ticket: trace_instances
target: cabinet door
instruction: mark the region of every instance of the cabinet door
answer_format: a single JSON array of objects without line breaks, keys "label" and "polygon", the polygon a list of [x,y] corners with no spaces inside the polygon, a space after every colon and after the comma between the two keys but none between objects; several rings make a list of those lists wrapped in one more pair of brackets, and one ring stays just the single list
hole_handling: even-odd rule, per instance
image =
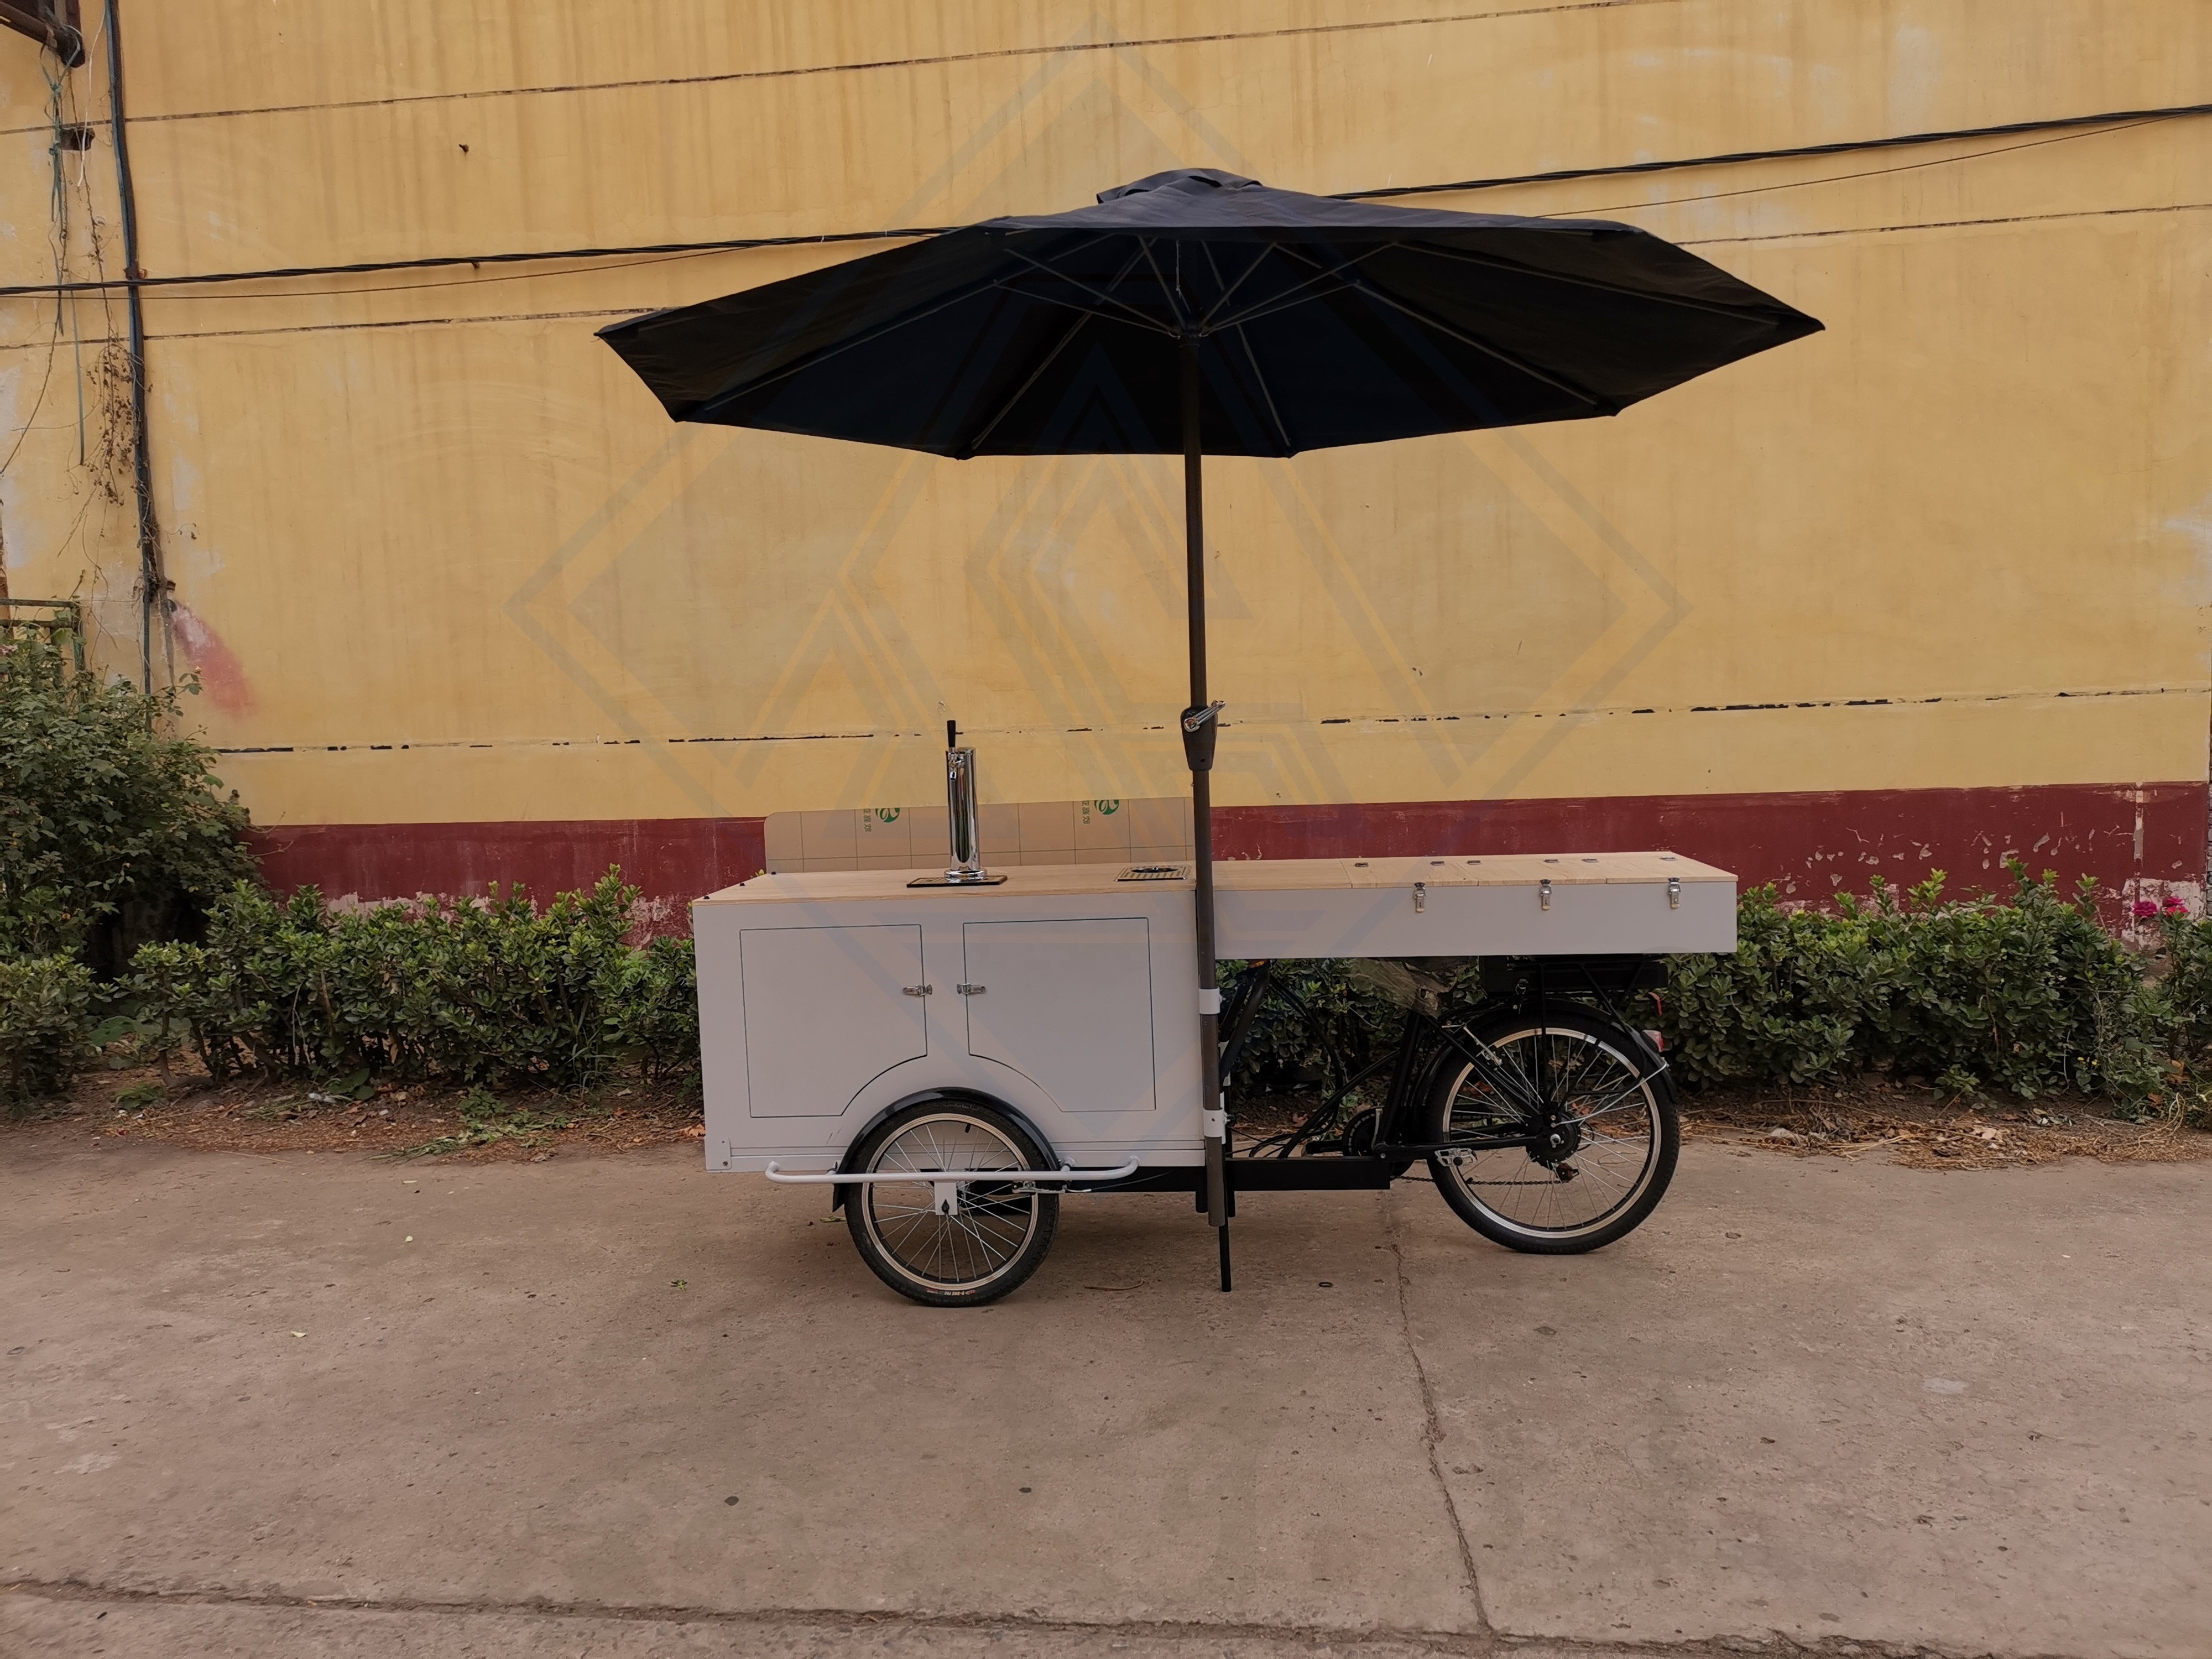
[{"label": "cabinet door", "polygon": [[742,931],[740,946],[750,1114],[752,1117],[830,1116],[841,1114],[861,1089],[892,1066],[927,1054],[927,997],[908,993],[926,984],[921,928],[911,924]]},{"label": "cabinet door", "polygon": [[1043,1089],[1065,1112],[1115,1112],[1156,1109],[1148,921],[1139,918],[969,923],[963,927],[969,1052],[1019,1071]]}]

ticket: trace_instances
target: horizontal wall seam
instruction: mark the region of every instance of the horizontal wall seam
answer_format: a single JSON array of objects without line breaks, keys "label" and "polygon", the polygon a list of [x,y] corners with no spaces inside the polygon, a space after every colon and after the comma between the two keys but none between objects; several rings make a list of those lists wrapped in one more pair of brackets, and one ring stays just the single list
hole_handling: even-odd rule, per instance
[{"label": "horizontal wall seam", "polygon": [[[133,124],[172,123],[485,100],[709,85],[862,73],[1158,47],[1210,45],[1479,23],[1566,13],[1593,12],[1654,5],[1682,3],[1682,0],[1564,0],[1553,4],[1259,30],[1079,41],[887,59],[615,81],[429,93],[319,103],[131,115]],[[49,131],[44,126],[0,130],[0,135]]]},{"label": "horizontal wall seam", "polygon": [[[1941,695],[1916,697],[1867,697],[1670,707],[1613,707],[1452,714],[1373,714],[1299,719],[1271,718],[1220,722],[1224,732],[1244,726],[1277,731],[1297,726],[1417,726],[1537,720],[1585,720],[1607,717],[1917,708],[1933,705],[1985,706],[2011,702],[2169,696],[2207,697],[2212,688],[2193,685]],[[934,726],[744,735],[360,741],[324,744],[216,746],[216,753],[230,756],[471,750],[747,744],[911,739],[933,735]],[[1119,726],[966,728],[979,738],[1012,739],[1103,732],[1164,732],[1171,722]]]}]

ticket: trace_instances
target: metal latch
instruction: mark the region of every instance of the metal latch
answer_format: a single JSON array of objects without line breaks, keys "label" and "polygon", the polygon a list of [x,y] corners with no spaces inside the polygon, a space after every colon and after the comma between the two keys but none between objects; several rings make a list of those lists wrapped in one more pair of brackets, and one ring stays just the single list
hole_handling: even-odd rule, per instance
[{"label": "metal latch", "polygon": [[1547,911],[1551,907],[1553,890],[1551,879],[1547,877],[1540,881],[1539,895],[1540,909]]},{"label": "metal latch", "polygon": [[915,997],[927,997],[933,993],[933,985],[926,982],[918,986],[905,987],[902,988],[903,994]]},{"label": "metal latch", "polygon": [[986,986],[980,984],[960,983],[956,986],[956,990],[958,994],[964,996],[972,996],[984,994],[987,989]]},{"label": "metal latch", "polygon": [[1670,877],[1668,881],[1667,892],[1670,909],[1679,909],[1682,888],[1680,877]]},{"label": "metal latch", "polygon": [[1416,881],[1413,886],[1413,907],[1417,915],[1425,911],[1426,893],[1425,882]]}]

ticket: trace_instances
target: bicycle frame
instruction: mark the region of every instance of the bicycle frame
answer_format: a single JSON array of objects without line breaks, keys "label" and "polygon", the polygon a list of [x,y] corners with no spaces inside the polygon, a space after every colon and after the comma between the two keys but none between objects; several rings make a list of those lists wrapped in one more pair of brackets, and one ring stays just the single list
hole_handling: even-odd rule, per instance
[{"label": "bicycle frame", "polygon": [[[1409,1161],[1435,1153],[1534,1147],[1549,1142],[1563,1102],[1548,1099],[1540,1080],[1529,1078],[1468,1030],[1494,1017],[1520,1012],[1540,1019],[1552,998],[1547,979],[1578,971],[1592,1000],[1654,1066],[1646,1076],[1663,1073],[1668,1063],[1614,1001],[1588,963],[1568,958],[1547,974],[1542,961],[1534,964],[1533,993],[1487,999],[1449,1024],[1439,1017],[1432,992],[1417,993],[1394,1053],[1352,1077],[1297,1129],[1262,1142],[1237,1161],[1246,1167],[1265,1159],[1289,1159],[1303,1146],[1309,1153]],[[1438,1143],[1418,1139],[1418,1115],[1433,1085],[1436,1071],[1455,1056],[1475,1067],[1528,1123],[1524,1132],[1511,1134],[1460,1135]],[[1240,981],[1222,1024],[1225,1039],[1222,1073],[1230,1074],[1272,978],[1273,963],[1258,963]],[[1387,1067],[1392,1075],[1371,1135],[1356,1150],[1351,1127],[1334,1139],[1322,1132],[1334,1126],[1352,1091]],[[1624,977],[1633,986],[1639,969],[1632,966]],[[1557,999],[1581,1002],[1580,994]]]}]

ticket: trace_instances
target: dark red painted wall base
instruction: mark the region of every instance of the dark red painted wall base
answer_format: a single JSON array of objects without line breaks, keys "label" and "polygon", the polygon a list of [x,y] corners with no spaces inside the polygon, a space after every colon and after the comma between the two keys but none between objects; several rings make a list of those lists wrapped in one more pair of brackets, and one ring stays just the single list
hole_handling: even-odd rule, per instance
[{"label": "dark red painted wall base", "polygon": [[682,901],[747,879],[763,867],[764,847],[760,817],[325,825],[269,828],[256,836],[264,876],[279,890],[314,884],[328,897],[392,898],[429,893],[476,896],[518,882],[542,901],[561,891],[591,886],[614,865],[649,897]]},{"label": "dark red painted wall base", "polygon": [[1737,872],[1743,886],[1773,881],[1786,896],[1806,898],[1866,888],[1869,874],[1911,884],[1941,868],[1954,890],[2008,886],[2003,860],[2016,854],[2035,872],[2055,868],[2066,884],[2087,872],[2115,890],[2132,878],[2202,882],[2206,865],[2207,787],[2196,782],[2043,787],[2009,788],[1629,797],[1325,807],[1236,808],[1217,813],[1220,857],[1327,856],[1355,850],[1376,855],[1626,850],[1666,848]]},{"label": "dark red painted wall base", "polygon": [[[1672,849],[1735,872],[1745,885],[1770,881],[1800,900],[1865,889],[1870,873],[1909,884],[1941,867],[1955,890],[2007,886],[2002,860],[2015,854],[2037,872],[2055,868],[2068,884],[2086,872],[2114,892],[2135,878],[2197,883],[2205,875],[2207,786],[2190,781],[1982,789],[1640,797],[1220,809],[1216,815],[1217,854],[1224,859]],[[650,897],[677,902],[749,878],[763,864],[762,819],[738,818],[313,826],[269,829],[258,834],[265,874],[280,890],[313,883],[330,896],[410,897],[423,892],[483,895],[491,884],[520,882],[538,897],[591,884],[612,863]]]}]

